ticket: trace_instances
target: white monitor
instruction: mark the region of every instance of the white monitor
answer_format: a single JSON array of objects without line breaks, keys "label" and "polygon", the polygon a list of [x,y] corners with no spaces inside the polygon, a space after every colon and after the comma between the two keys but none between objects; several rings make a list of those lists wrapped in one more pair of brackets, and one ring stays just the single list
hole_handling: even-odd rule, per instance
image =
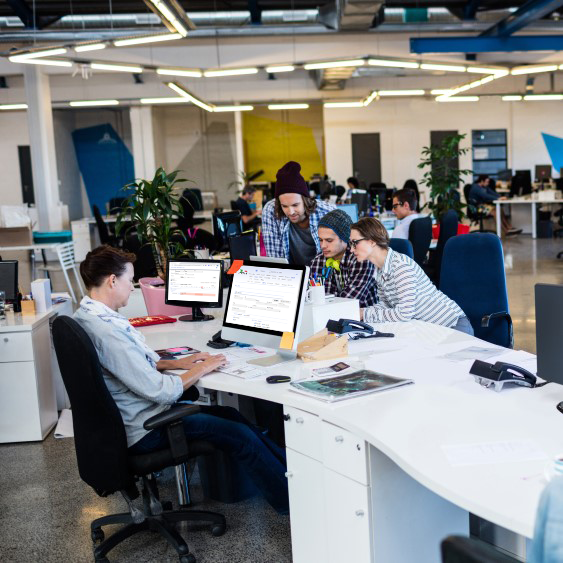
[{"label": "white monitor", "polygon": [[[310,268],[303,266],[249,261],[245,261],[242,266],[233,276],[226,304],[221,337],[225,339],[237,341],[279,349],[277,355],[250,361],[261,365],[272,365],[295,358],[303,308]],[[294,334],[292,350],[279,350],[283,334],[288,332]]]}]

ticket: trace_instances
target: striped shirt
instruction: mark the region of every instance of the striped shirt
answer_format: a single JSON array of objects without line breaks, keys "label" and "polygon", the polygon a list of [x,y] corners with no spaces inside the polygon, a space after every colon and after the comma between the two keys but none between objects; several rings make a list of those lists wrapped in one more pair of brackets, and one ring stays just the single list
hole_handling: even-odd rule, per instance
[{"label": "striped shirt", "polygon": [[460,317],[466,316],[459,306],[436,288],[420,267],[412,259],[405,255],[389,249],[382,269],[376,268],[375,275],[378,296],[379,300],[378,304],[364,310],[364,321],[372,323],[416,320],[420,320],[448,327],[454,326]]}]

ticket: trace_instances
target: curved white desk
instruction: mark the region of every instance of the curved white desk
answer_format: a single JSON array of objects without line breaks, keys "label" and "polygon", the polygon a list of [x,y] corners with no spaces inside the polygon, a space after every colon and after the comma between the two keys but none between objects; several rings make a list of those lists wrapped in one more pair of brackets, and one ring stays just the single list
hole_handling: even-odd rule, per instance
[{"label": "curved white desk", "polygon": [[[393,375],[415,379],[416,384],[330,405],[290,391],[289,384],[268,385],[263,378],[245,380],[222,374],[210,374],[200,381],[205,388],[265,399],[285,405],[292,543],[294,561],[376,561],[385,563],[439,561],[439,540],[451,533],[468,534],[468,511],[527,538],[532,538],[536,508],[544,483],[542,476],[547,460],[452,467],[441,446],[525,439],[532,439],[550,458],[563,450],[563,417],[554,406],[563,399],[563,386],[552,384],[536,389],[514,388],[498,393],[477,385],[468,372],[471,361],[453,363],[439,356],[474,344],[491,348],[491,344],[439,326],[418,322],[382,324],[383,331],[396,333],[396,338],[350,343],[350,355],[355,355],[361,347],[371,354],[365,366]],[[159,348],[189,344],[203,351],[218,352],[204,346],[210,335],[220,328],[222,315],[217,311],[215,320],[207,323],[178,323],[142,328],[150,347]],[[285,365],[283,371],[297,379],[302,362]],[[281,373],[282,368],[270,368],[270,373]]]}]

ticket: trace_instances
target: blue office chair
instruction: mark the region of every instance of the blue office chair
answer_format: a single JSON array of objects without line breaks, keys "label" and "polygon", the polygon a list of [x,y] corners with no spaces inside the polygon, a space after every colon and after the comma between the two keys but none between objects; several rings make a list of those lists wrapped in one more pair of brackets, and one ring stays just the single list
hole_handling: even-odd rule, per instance
[{"label": "blue office chair", "polygon": [[458,216],[455,210],[451,209],[442,215],[440,222],[440,230],[436,249],[430,251],[428,263],[424,265],[423,269],[434,284],[438,287],[439,283],[441,266],[445,245],[450,238],[456,236],[458,228]]},{"label": "blue office chair", "polygon": [[412,221],[409,227],[409,240],[412,244],[414,256],[413,257],[414,261],[420,266],[424,264],[432,239],[432,219],[429,217],[422,217]]},{"label": "blue office chair", "polygon": [[395,251],[406,255],[410,258],[413,259],[414,254],[412,245],[410,241],[406,239],[398,238],[391,238],[389,242],[389,247]]},{"label": "blue office chair", "polygon": [[513,348],[513,325],[509,311],[503,252],[499,236],[487,233],[472,233],[450,238],[445,246],[442,262],[439,289],[460,306],[469,319],[474,330],[475,336],[488,342],[509,348]]}]

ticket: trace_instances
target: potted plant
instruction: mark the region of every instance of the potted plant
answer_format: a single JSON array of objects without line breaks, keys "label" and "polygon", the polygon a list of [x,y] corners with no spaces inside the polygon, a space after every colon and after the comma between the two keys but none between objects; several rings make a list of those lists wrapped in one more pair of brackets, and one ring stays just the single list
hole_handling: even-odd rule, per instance
[{"label": "potted plant", "polygon": [[421,169],[430,167],[424,174],[421,183],[430,189],[430,201],[423,207],[428,207],[438,222],[444,213],[451,209],[455,210],[460,219],[464,217],[463,209],[466,205],[461,202],[460,195],[458,190],[464,176],[472,174],[472,170],[459,169],[457,165],[459,157],[469,151],[469,148],[460,148],[459,145],[466,135],[455,134],[447,137],[438,145],[423,146],[421,162],[417,166]]}]

